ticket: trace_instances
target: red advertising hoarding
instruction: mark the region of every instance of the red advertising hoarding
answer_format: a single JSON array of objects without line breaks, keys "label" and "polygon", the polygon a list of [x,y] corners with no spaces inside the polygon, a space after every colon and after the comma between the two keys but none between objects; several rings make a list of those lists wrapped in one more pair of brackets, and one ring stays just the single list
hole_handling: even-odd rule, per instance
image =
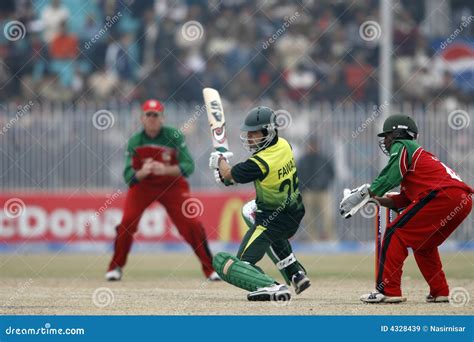
[{"label": "red advertising hoarding", "polygon": [[[126,192],[119,190],[114,193],[88,193],[72,194],[67,193],[59,194],[39,193],[31,194],[17,193],[1,194],[0,203],[3,209],[0,213],[0,242],[4,243],[33,242],[64,242],[111,241],[115,238],[115,228],[122,218],[122,207]],[[199,218],[205,226],[209,240],[214,241],[236,242],[240,240],[247,228],[241,217],[240,211],[244,203],[253,198],[254,194],[250,192],[196,192],[192,195],[193,207],[188,214]],[[150,242],[171,242],[181,240],[176,229],[166,213],[164,207],[157,203],[146,210],[140,222],[138,231],[135,237],[137,241]]]}]

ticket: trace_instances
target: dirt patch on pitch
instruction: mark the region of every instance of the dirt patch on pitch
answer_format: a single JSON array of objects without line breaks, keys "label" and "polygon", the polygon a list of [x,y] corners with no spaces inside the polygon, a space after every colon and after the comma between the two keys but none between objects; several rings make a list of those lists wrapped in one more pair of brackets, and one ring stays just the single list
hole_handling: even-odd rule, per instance
[{"label": "dirt patch on pitch", "polygon": [[[316,280],[311,288],[299,296],[294,296],[290,302],[279,303],[275,302],[260,303],[247,301],[245,292],[224,283],[211,283],[197,279],[145,281],[126,280],[118,283],[106,283],[98,280],[72,284],[69,280],[36,280],[24,291],[20,293],[17,289],[28,279],[2,281],[0,293],[0,314],[79,315],[233,315],[409,315],[413,314],[460,315],[472,314],[474,308],[472,303],[459,307],[448,304],[429,304],[424,302],[426,287],[421,281],[414,281],[405,294],[408,298],[408,302],[401,304],[367,305],[360,302],[358,298],[365,288],[369,288],[371,284],[358,281],[341,281],[337,279]],[[458,279],[456,283],[472,293],[474,285],[471,281]]]},{"label": "dirt patch on pitch", "polygon": [[[191,254],[155,254],[151,255],[132,255],[122,281],[113,283],[102,280],[110,255],[32,255],[28,256],[12,255],[3,257],[0,267],[0,314],[7,315],[225,315],[419,315],[468,315],[474,312],[473,298],[467,305],[457,307],[450,304],[429,304],[424,302],[428,289],[411,257],[406,263],[403,281],[404,294],[408,299],[407,303],[397,304],[369,305],[359,302],[359,296],[373,288],[373,259],[371,255],[299,256],[306,266],[313,285],[300,296],[294,296],[290,302],[281,303],[269,302],[248,302],[244,291],[225,283],[212,283],[204,280],[195,257]],[[442,256],[451,288],[459,288],[471,297],[474,292],[474,283],[472,276],[473,253]],[[281,278],[273,265],[267,259],[261,266],[277,279]]]}]

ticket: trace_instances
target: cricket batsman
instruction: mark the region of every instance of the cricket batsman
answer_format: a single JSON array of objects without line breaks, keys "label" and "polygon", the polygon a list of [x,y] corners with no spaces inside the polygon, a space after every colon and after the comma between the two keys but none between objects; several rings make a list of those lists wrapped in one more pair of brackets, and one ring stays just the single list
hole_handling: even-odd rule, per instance
[{"label": "cricket batsman", "polygon": [[[369,197],[373,197],[383,206],[402,212],[387,228],[383,238],[375,291],[360,297],[362,301],[368,303],[395,303],[407,301],[402,295],[401,286],[402,268],[408,253],[408,247],[413,250],[416,262],[429,287],[429,293],[426,302],[449,302],[449,288],[443,270],[438,248],[464,220],[471,211],[473,189],[463,182],[457,174],[432,154],[421,147],[416,141],[418,129],[413,119],[406,115],[397,114],[387,118],[383,125],[383,131],[377,135],[382,138],[379,144],[383,152],[390,157],[387,165],[373,182],[359,187],[343,198],[340,204],[340,213],[347,218],[350,211]],[[388,191],[400,185],[400,194],[384,196]]]},{"label": "cricket batsman", "polygon": [[141,121],[144,129],[130,138],[128,143],[124,173],[125,182],[130,186],[126,196],[122,221],[116,228],[117,232],[114,247],[114,254],[105,277],[109,281],[119,281],[122,277],[122,271],[133,242],[133,236],[137,230],[140,219],[146,208],[156,201],[161,203],[176,226],[180,234],[192,248],[202,264],[202,269],[206,277],[210,280],[220,280],[212,265],[212,256],[208,246],[207,239],[204,228],[198,219],[186,212],[186,207],[191,201],[189,185],[186,179],[194,170],[194,163],[186,145],[183,134],[177,129],[163,125],[164,119],[164,106],[157,100],[152,99],[145,102],[142,107]]},{"label": "cricket batsman", "polygon": [[246,149],[254,154],[248,159],[231,167],[228,162],[232,152],[212,152],[210,158],[210,168],[215,170],[216,180],[225,184],[254,182],[256,190],[256,200],[244,205],[243,214],[249,228],[240,246],[236,257],[224,252],[218,253],[213,260],[213,266],[221,278],[231,284],[250,292],[247,297],[249,301],[286,301],[292,297],[286,285],[277,283],[274,279],[266,274],[256,265],[267,252],[282,274],[287,284],[292,284],[298,295],[310,286],[310,281],[307,277],[303,268],[297,260],[288,241],[296,232],[305,213],[304,207],[298,187],[298,180],[294,158],[291,147],[285,139],[278,137],[276,118],[274,111],[267,107],[259,106],[249,111],[241,128],[241,139]]}]

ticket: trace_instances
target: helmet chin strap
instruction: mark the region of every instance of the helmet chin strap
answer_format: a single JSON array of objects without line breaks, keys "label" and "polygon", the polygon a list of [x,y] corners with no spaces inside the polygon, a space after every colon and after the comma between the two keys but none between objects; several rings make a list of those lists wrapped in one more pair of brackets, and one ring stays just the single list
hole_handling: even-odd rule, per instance
[{"label": "helmet chin strap", "polygon": [[385,155],[389,156],[390,154],[384,142],[385,138],[384,137],[380,139],[379,140],[378,145],[381,150]]},{"label": "helmet chin strap", "polygon": [[[395,140],[402,138],[403,139],[405,135],[406,134],[413,139],[416,139],[417,135],[415,133],[408,131],[395,131],[388,133],[388,134],[392,135],[388,138],[390,138],[389,144],[390,145],[386,146],[385,141],[385,137],[381,138],[378,143],[379,147],[385,155],[390,156],[390,148]],[[409,139],[408,136],[407,139]]]}]

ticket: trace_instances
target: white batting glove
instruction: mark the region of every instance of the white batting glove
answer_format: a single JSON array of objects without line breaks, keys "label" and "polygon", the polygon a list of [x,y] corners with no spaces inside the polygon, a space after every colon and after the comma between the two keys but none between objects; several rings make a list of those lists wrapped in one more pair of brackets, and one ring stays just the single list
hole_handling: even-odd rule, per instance
[{"label": "white batting glove", "polygon": [[252,226],[255,222],[256,218],[257,207],[256,202],[255,200],[248,201],[250,202],[245,203],[242,209],[242,217],[243,215],[245,221],[250,223]]},{"label": "white batting glove", "polygon": [[215,151],[217,152],[213,152],[210,154],[209,163],[209,168],[212,169],[218,169],[220,160],[223,159],[228,163],[229,163],[230,158],[234,157],[232,152],[219,152]]},{"label": "white batting glove", "polygon": [[221,175],[218,169],[214,169],[213,174],[214,172],[214,176],[216,183],[221,184],[225,183],[224,182],[224,180]]},{"label": "white batting glove", "polygon": [[340,203],[340,213],[344,218],[348,218],[352,216],[370,200],[370,195],[368,191],[370,184],[365,184],[357,188],[349,191],[345,190],[343,199]]},{"label": "white batting glove", "polygon": [[225,185],[226,186],[232,185],[235,183],[231,180],[225,180],[220,173],[218,169],[214,169],[214,175],[216,183]]}]

